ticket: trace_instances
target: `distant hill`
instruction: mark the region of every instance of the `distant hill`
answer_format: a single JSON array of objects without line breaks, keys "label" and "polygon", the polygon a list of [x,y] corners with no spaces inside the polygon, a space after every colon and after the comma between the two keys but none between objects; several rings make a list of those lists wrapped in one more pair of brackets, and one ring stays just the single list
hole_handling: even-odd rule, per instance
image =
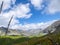
[{"label": "distant hill", "polygon": [[[43,34],[43,35],[47,34],[49,30],[50,30],[50,31],[55,33],[60,32],[60,20],[58,20],[54,22],[49,25],[44,27],[43,25],[43,28],[45,29],[38,28],[40,29],[33,29],[25,31],[16,29],[9,29],[8,34],[9,35],[16,35],[29,36],[38,36],[36,35],[40,36],[38,35]],[[0,35],[5,35],[5,32],[7,28],[5,27],[0,27]]]},{"label": "distant hill", "polygon": [[59,20],[57,21],[56,21],[43,30],[44,33],[48,33],[49,29],[51,32],[57,32],[55,33],[60,32],[59,28],[60,30],[60,20]]},{"label": "distant hill", "polygon": [[[22,35],[20,33],[21,31],[20,30],[10,29],[9,30],[7,35]],[[5,35],[5,33],[7,29],[6,27],[0,27],[0,35]],[[20,31],[20,32],[19,33],[19,31]]]}]

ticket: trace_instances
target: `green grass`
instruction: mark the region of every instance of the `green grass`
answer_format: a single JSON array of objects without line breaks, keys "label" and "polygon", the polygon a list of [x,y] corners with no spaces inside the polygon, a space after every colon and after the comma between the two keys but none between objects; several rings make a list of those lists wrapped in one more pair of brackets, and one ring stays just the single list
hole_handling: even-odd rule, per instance
[{"label": "green grass", "polygon": [[50,37],[54,42],[58,42],[59,44],[60,45],[60,33],[56,34],[46,35],[45,36],[39,37],[40,36],[36,37],[29,37],[17,36],[0,36],[0,45],[39,45],[37,44],[41,45],[39,44],[44,45],[52,45],[52,42],[47,38]]},{"label": "green grass", "polygon": [[24,37],[22,36],[0,36],[0,38],[7,38],[16,39]]},{"label": "green grass", "polygon": [[16,43],[20,43],[26,41],[27,41],[28,38],[27,37],[15,36],[0,36],[0,45],[12,45]]}]

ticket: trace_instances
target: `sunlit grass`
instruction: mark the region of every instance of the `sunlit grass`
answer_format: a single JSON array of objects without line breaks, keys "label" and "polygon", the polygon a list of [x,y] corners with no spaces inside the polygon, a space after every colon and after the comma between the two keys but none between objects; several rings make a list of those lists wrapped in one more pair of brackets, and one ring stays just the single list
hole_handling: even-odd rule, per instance
[{"label": "sunlit grass", "polygon": [[41,45],[39,44],[44,45],[51,45],[51,41],[47,38],[50,37],[54,40],[53,41],[59,42],[57,43],[60,43],[60,33],[58,34],[54,35],[56,34],[42,36],[43,37],[36,36],[38,37],[34,36],[27,37],[21,36],[0,36],[0,45],[36,45],[38,44]]},{"label": "sunlit grass", "polygon": [[16,39],[24,37],[22,36],[0,36],[0,38],[7,38]]}]

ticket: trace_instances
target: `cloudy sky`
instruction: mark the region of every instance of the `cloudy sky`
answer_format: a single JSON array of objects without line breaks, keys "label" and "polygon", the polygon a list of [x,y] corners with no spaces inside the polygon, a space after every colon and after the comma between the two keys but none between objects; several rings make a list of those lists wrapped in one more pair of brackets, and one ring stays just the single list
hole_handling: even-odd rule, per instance
[{"label": "cloudy sky", "polygon": [[4,2],[3,5],[2,11],[0,15],[0,26],[8,27],[7,26],[7,25],[12,15],[14,15],[13,19],[11,23],[10,28],[17,29],[27,30],[32,29],[36,29],[45,27],[49,25],[55,21],[60,19],[60,0],[4,0],[0,0],[0,8],[1,6],[2,1]]}]

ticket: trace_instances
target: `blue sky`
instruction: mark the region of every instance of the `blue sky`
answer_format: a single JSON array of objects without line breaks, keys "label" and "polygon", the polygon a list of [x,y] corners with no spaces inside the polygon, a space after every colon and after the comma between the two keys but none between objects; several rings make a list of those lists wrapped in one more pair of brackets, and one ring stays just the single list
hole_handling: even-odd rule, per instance
[{"label": "blue sky", "polygon": [[[12,19],[11,26],[10,26],[11,28],[16,28],[19,29],[19,28],[24,30],[24,29],[30,29],[31,26],[31,29],[38,29],[36,27],[40,27],[41,26],[41,23],[43,25],[44,23],[50,22],[51,23],[51,21],[59,20],[60,19],[60,7],[59,4],[60,4],[60,0],[0,0],[0,5],[2,1],[4,1],[4,4],[3,4],[3,10],[2,10],[2,13],[0,14],[1,16],[0,16],[1,17],[0,20],[1,20],[1,22],[0,23],[1,26],[5,26],[6,27],[8,23],[9,20],[9,21],[12,15],[14,15],[13,21]],[[3,23],[2,22],[5,22],[6,24]],[[4,20],[2,21],[2,20]],[[43,23],[43,24],[42,23]],[[33,28],[32,28],[33,27]]]},{"label": "blue sky", "polygon": [[[50,13],[48,14],[47,13],[44,13],[42,14],[42,13],[46,7],[48,6],[49,3],[48,3],[48,1],[47,2],[46,1],[42,3],[44,6],[42,9],[35,9],[35,7],[31,3],[29,0],[17,0],[17,2],[16,2],[18,4],[18,3],[23,3],[23,4],[30,3],[30,6],[29,7],[31,10],[30,13],[32,13],[32,16],[29,18],[28,19],[21,18],[19,20],[23,25],[24,23],[39,23],[39,22],[46,22],[46,21],[51,21],[51,20],[59,20],[60,19],[60,12],[56,12],[56,13],[50,14]],[[47,4],[46,4],[47,3]]]}]

